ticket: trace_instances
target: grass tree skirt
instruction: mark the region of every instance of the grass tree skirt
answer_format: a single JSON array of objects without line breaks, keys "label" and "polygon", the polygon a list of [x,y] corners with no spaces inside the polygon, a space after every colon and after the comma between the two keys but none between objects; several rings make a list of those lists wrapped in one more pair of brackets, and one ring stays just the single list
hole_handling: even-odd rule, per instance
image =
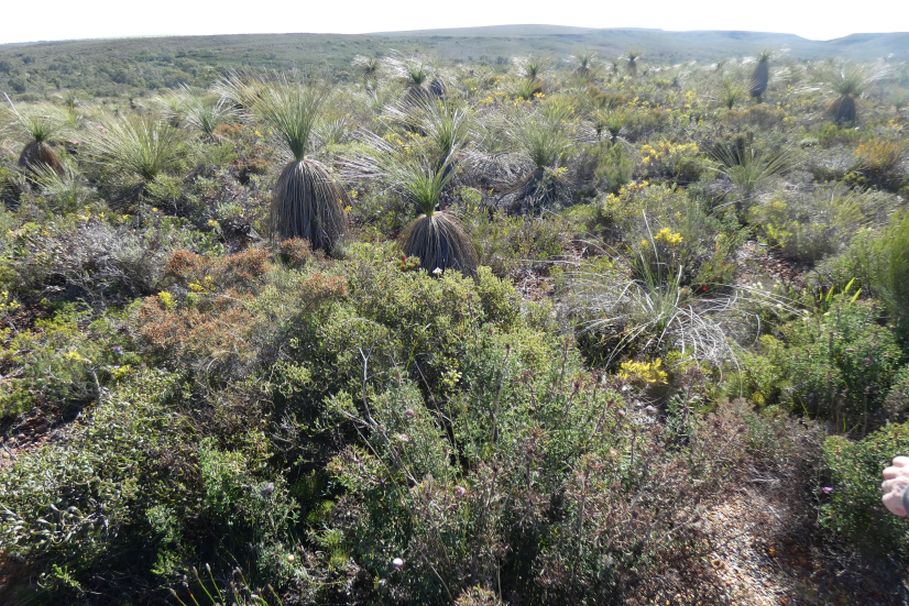
[{"label": "grass tree skirt", "polygon": [[437,269],[454,269],[473,276],[476,272],[477,261],[472,242],[455,216],[445,211],[441,211],[428,215],[422,215],[410,223],[405,229],[402,235],[402,247],[406,255],[420,258],[422,267],[431,273]]},{"label": "grass tree skirt", "polygon": [[344,190],[333,180],[324,164],[312,159],[290,162],[283,170],[274,189],[271,211],[271,223],[274,235],[280,238],[303,238],[309,241],[314,250],[321,250],[330,254],[335,248],[345,228],[345,217],[341,203],[345,195]]},{"label": "grass tree skirt", "polygon": [[853,123],[856,119],[856,103],[854,98],[849,95],[843,95],[834,101],[830,108],[831,117],[836,124],[840,125]]},{"label": "grass tree skirt", "polygon": [[45,141],[33,141],[26,145],[20,155],[18,162],[18,167],[34,172],[39,172],[43,170],[52,170],[58,174],[62,174],[64,170],[61,161],[56,153]]}]

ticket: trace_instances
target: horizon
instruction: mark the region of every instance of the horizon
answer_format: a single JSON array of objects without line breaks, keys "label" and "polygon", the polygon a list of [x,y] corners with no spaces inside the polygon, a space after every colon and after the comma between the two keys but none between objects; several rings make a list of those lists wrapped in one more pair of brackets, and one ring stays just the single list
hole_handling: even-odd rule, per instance
[{"label": "horizon", "polygon": [[668,32],[736,32],[789,34],[813,41],[827,41],[855,34],[909,33],[909,17],[893,16],[890,4],[881,0],[868,0],[859,14],[840,15],[831,12],[825,3],[816,0],[795,4],[781,0],[767,0],[759,10],[739,10],[734,7],[718,7],[703,0],[695,0],[682,6],[667,0],[655,0],[645,13],[632,6],[610,7],[609,12],[591,12],[586,4],[576,0],[565,0],[557,6],[526,7],[508,2],[491,5],[480,0],[463,0],[456,11],[428,11],[415,0],[398,0],[381,4],[357,0],[339,5],[300,9],[298,4],[279,0],[260,0],[254,12],[234,11],[232,6],[207,2],[186,3],[175,0],[161,0],[138,19],[125,15],[123,5],[112,0],[85,0],[77,5],[59,0],[49,0],[42,5],[40,17],[35,19],[32,8],[19,4],[4,9],[6,17],[0,25],[0,45],[89,40],[237,35],[304,34],[366,35],[454,29],[532,25],[600,30],[623,29],[660,30]]},{"label": "horizon", "polygon": [[504,24],[427,28],[354,32],[316,31],[277,31],[198,33],[172,33],[112,36],[95,36],[75,38],[54,38],[7,42],[0,41],[0,46],[10,46],[55,43],[105,41],[121,41],[138,39],[191,38],[200,38],[230,36],[275,36],[298,35],[339,36],[372,36],[401,35],[445,31],[473,30],[515,27],[545,27],[575,29],[590,31],[645,31],[665,33],[737,33],[790,36],[813,42],[828,42],[853,36],[872,35],[909,34],[909,30],[879,31],[857,31],[830,38],[811,38],[796,33],[785,31],[734,29],[671,29],[652,27],[620,26],[614,27],[593,27],[544,23],[502,23]]}]

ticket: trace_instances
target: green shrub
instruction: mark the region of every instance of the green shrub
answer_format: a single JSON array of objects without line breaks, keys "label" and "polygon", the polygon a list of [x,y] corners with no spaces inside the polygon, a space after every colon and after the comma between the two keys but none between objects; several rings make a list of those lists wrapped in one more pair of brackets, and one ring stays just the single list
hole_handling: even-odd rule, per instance
[{"label": "green shrub", "polygon": [[567,225],[556,216],[548,216],[544,218],[524,216],[510,216],[500,210],[490,213],[487,209],[476,206],[467,209],[462,215],[465,227],[472,237],[477,253],[479,265],[489,266],[495,275],[502,277],[513,274],[526,267],[532,267],[545,272],[549,263],[559,258],[564,251]]},{"label": "green shrub", "polygon": [[882,252],[885,256],[886,272],[881,277],[885,285],[882,289],[885,300],[896,323],[901,336],[905,342],[909,342],[909,212],[901,218],[895,220],[893,226],[885,235]]},{"label": "green shrub", "polygon": [[875,138],[858,145],[855,150],[857,162],[854,169],[862,174],[873,185],[893,191],[898,191],[906,181],[906,173],[903,167],[903,159],[908,151],[905,143],[899,140],[890,140]]},{"label": "green shrub", "polygon": [[900,369],[895,375],[890,388],[883,403],[884,411],[888,419],[897,422],[902,422],[906,420],[909,415],[909,364]]},{"label": "green shrub", "polygon": [[779,369],[785,381],[782,387],[781,399],[796,412],[801,412],[829,421],[836,431],[864,434],[884,420],[882,406],[903,356],[892,330],[878,323],[879,313],[873,304],[855,299],[854,295],[845,293],[835,296],[829,308],[821,313],[793,321],[781,329],[786,345],[775,341],[765,341],[769,357]]},{"label": "green shrub", "polygon": [[226,574],[238,565],[276,583],[289,583],[300,570],[288,570],[289,530],[297,515],[282,478],[272,476],[265,463],[271,456],[261,434],[249,429],[232,437],[238,447],[217,447],[212,436],[198,443],[199,420],[193,420],[186,406],[187,391],[178,374],[145,370],[109,393],[83,421],[70,428],[66,439],[19,456],[14,465],[0,471],[0,533],[6,554],[20,560],[33,574],[17,581],[51,603],[111,603],[164,596],[165,589],[198,562],[213,562],[218,575]]},{"label": "green shrub", "polygon": [[684,185],[698,180],[708,167],[708,162],[698,155],[699,150],[697,143],[675,143],[665,140],[661,140],[652,145],[646,142],[641,148],[641,169],[647,178],[656,179],[666,179]]},{"label": "green shrub", "polygon": [[587,195],[594,195],[599,191],[617,192],[619,188],[632,180],[635,168],[635,162],[624,143],[603,141],[583,148],[582,153],[578,161],[578,177],[581,181],[580,191]]},{"label": "green shrub", "polygon": [[67,417],[97,397],[103,385],[130,375],[141,361],[136,354],[126,351],[128,344],[125,338],[117,332],[118,321],[114,318],[103,318],[93,321],[90,313],[68,305],[48,319],[37,320],[30,329],[17,332],[0,350],[0,364],[8,378],[0,398],[0,418],[16,416],[37,412],[50,418]]},{"label": "green shrub", "polygon": [[178,487],[169,487],[161,457],[175,457],[184,451],[185,427],[180,418],[160,406],[178,388],[174,377],[151,371],[121,388],[92,414],[91,421],[78,427],[69,441],[55,443],[20,457],[13,466],[0,472],[3,511],[0,531],[7,554],[25,561],[37,577],[38,587],[52,596],[82,598],[97,590],[112,597],[125,589],[105,581],[109,571],[131,572],[130,592],[147,589],[145,573],[152,567],[157,549],[165,537],[156,535],[145,516],[162,492],[170,494],[170,503],[186,505]]},{"label": "green shrub", "polygon": [[162,271],[164,260],[172,249],[187,247],[202,251],[220,250],[220,246],[212,241],[212,236],[194,230],[183,220],[152,211],[145,221],[136,218],[136,225],[129,222],[129,216],[112,222],[105,208],[86,208],[78,215],[67,215],[60,218],[42,217],[42,224],[35,221],[24,222],[6,236],[10,267],[15,273],[10,290],[24,303],[47,299],[51,301],[72,301],[81,299],[96,307],[124,303],[138,296],[154,292]]},{"label": "green shrub", "polygon": [[829,469],[831,493],[827,502],[821,506],[820,524],[860,551],[886,557],[896,555],[904,559],[909,557],[909,532],[903,520],[889,513],[882,505],[880,487],[882,469],[889,465],[892,458],[909,452],[909,423],[888,425],[858,441],[851,441],[844,437],[836,436],[828,438],[824,445],[824,458]]},{"label": "green shrub", "polygon": [[741,240],[741,236],[715,217],[709,215],[698,200],[692,198],[682,189],[640,181],[623,186],[618,193],[607,195],[601,204],[594,228],[605,236],[607,245],[620,244],[620,251],[651,272],[658,271],[673,276],[681,271],[681,285],[704,285],[713,286],[731,283],[734,271],[733,254]]},{"label": "green shrub", "polygon": [[770,245],[778,249],[784,257],[801,263],[810,265],[831,254],[838,252],[848,245],[857,231],[865,227],[878,228],[885,225],[890,215],[900,202],[896,197],[873,191],[851,191],[835,186],[818,188],[806,195],[796,192],[786,194],[752,206],[748,214],[748,222],[756,227]]}]

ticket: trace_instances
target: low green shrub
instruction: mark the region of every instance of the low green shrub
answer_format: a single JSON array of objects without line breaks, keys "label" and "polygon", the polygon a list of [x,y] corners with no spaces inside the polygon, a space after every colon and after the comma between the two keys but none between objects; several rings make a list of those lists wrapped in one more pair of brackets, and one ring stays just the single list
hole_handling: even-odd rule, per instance
[{"label": "low green shrub", "polygon": [[848,246],[853,236],[863,228],[879,228],[886,224],[890,215],[900,204],[898,197],[879,192],[847,190],[839,186],[818,188],[807,194],[797,192],[780,195],[752,206],[748,215],[748,222],[756,227],[759,233],[786,258],[803,264],[810,265]]},{"label": "low green shrub", "polygon": [[50,419],[69,417],[83,406],[98,397],[103,386],[129,376],[141,363],[141,358],[128,350],[128,340],[118,329],[122,321],[112,315],[93,320],[91,313],[70,305],[63,308],[47,319],[38,319],[30,329],[16,332],[0,349],[0,366],[7,377],[0,398],[0,419],[37,413]]},{"label": "low green shrub", "polygon": [[503,277],[528,267],[546,271],[547,265],[561,256],[565,250],[568,227],[556,214],[544,217],[510,216],[501,211],[491,212],[487,209],[474,206],[462,214],[462,220],[474,243],[477,253],[479,264],[489,266],[495,275]]},{"label": "low green shrub", "polygon": [[886,557],[897,555],[902,558],[909,558],[909,531],[904,521],[888,512],[881,503],[880,483],[882,470],[889,465],[892,458],[909,452],[909,423],[888,425],[858,441],[852,441],[842,436],[831,436],[824,444],[824,458],[830,474],[829,486],[825,491],[830,493],[820,512],[820,524],[853,547],[863,552]]},{"label": "low green shrub", "polygon": [[8,265],[14,274],[10,279],[10,291],[25,304],[46,299],[53,302],[83,300],[96,307],[126,303],[136,297],[154,292],[166,258],[172,250],[185,247],[204,252],[221,250],[211,235],[196,231],[183,220],[165,216],[153,210],[146,217],[112,216],[107,208],[87,207],[80,213],[57,217],[42,215],[21,222],[11,231],[2,236]]},{"label": "low green shrub", "polygon": [[[779,399],[794,411],[828,421],[835,430],[863,435],[886,420],[883,404],[903,357],[893,331],[879,323],[879,312],[874,304],[855,299],[855,295],[845,293],[835,296],[827,310],[791,322],[780,329],[782,341],[766,337],[762,342],[763,350],[775,368],[762,371],[758,388],[768,402],[773,400],[773,392],[778,392]],[[765,380],[775,376],[780,379],[775,389],[773,380]]]},{"label": "low green shrub", "polygon": [[49,603],[121,603],[135,599],[165,599],[165,588],[201,562],[213,562],[216,576],[229,576],[236,566],[251,571],[253,583],[263,578],[286,585],[304,573],[286,557],[293,550],[290,529],[296,519],[296,508],[281,477],[273,475],[266,464],[271,456],[263,435],[250,428],[232,437],[237,446],[218,445],[212,436],[199,441],[200,421],[191,411],[188,390],[178,374],[144,370],[104,396],[96,408],[69,431],[67,438],[19,456],[13,465],[0,471],[0,534],[6,556],[17,559],[31,572],[14,583]]}]

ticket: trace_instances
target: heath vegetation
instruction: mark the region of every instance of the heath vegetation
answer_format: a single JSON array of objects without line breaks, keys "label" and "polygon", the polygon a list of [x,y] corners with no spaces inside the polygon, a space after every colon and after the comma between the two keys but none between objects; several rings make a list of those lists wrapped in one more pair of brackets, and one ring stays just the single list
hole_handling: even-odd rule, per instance
[{"label": "heath vegetation", "polygon": [[[906,146],[909,69],[895,59],[884,64],[798,61],[777,50],[722,62],[670,64],[643,48],[616,55],[524,53],[514,60],[456,63],[414,54],[358,50],[336,77],[252,68],[172,81],[153,92],[118,94],[115,86],[32,96],[10,88],[0,121],[0,598],[3,604],[465,604],[745,604],[722,574],[728,528],[715,517],[735,504],[774,503],[778,523],[748,527],[767,569],[788,571],[783,603],[900,603],[909,553],[909,532],[880,506],[879,469],[909,447],[909,159]],[[108,77],[133,82],[128,66]]]}]

